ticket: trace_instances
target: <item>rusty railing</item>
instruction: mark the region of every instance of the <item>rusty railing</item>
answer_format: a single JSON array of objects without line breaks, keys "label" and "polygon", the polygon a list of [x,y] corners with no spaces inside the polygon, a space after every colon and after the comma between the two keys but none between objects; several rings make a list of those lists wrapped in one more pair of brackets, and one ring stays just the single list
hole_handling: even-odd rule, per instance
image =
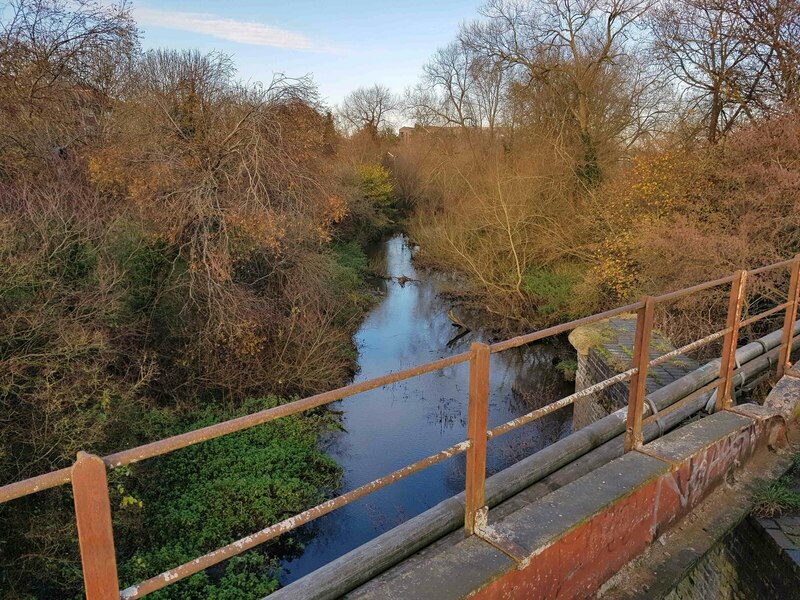
[{"label": "rusty railing", "polygon": [[[493,344],[473,343],[469,351],[344,387],[255,413],[102,457],[80,452],[72,466],[0,487],[0,503],[69,483],[73,486],[74,505],[87,600],[132,599],[139,598],[248,550],[414,473],[462,453],[466,453],[465,513],[464,528],[467,535],[475,533],[486,514],[485,487],[487,442],[619,382],[631,380],[624,451],[635,450],[643,445],[642,428],[654,419],[664,415],[702,394],[717,390],[716,410],[731,407],[732,381],[737,373],[735,356],[740,328],[784,310],[785,314],[777,368],[780,377],[789,366],[794,323],[797,318],[800,268],[799,256],[749,271],[740,271],[731,275],[658,296],[647,296],[635,303]],[[469,361],[468,419],[466,439],[441,451],[147,580],[120,591],[117,573],[107,476],[107,470],[130,464],[334,402],[353,395]],[[570,331],[578,327],[635,311],[637,317],[631,368],[621,373],[491,429],[487,428],[490,355]],[[729,283],[731,287],[725,328],[653,359],[648,358],[656,305]],[[680,354],[692,351],[723,337],[720,371],[717,378],[671,406],[644,418],[647,370]],[[741,315],[748,277],[786,267],[791,269],[787,302],[744,320]]]}]

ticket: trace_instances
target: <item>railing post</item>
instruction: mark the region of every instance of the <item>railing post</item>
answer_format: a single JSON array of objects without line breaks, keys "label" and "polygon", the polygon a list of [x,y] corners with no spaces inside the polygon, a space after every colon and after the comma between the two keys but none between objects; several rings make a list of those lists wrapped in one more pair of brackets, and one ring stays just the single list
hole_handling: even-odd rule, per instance
[{"label": "railing post", "polygon": [[796,255],[792,264],[790,280],[787,301],[790,305],[786,307],[783,328],[783,333],[777,368],[777,378],[782,377],[785,371],[791,366],[790,362],[791,350],[793,338],[794,324],[797,318],[798,302],[798,280],[800,277],[800,255]]},{"label": "railing post", "polygon": [[110,504],[105,464],[100,457],[80,451],[72,468],[72,484],[79,542],[84,578],[86,600],[119,600],[119,586],[112,528]]},{"label": "railing post", "polygon": [[729,333],[724,336],[719,377],[720,379],[717,389],[717,394],[715,410],[719,411],[731,407],[732,378],[735,365],[735,356],[737,348],[742,308],[744,300],[747,280],[747,270],[738,271],[731,285],[726,325],[726,329],[730,329]]},{"label": "railing post", "polygon": [[642,421],[644,409],[644,399],[646,395],[646,385],[649,359],[649,352],[654,316],[655,299],[651,296],[643,297],[644,306],[637,311],[637,319],[634,342],[632,365],[638,371],[631,377],[630,385],[626,432],[624,443],[625,452],[641,447],[643,443],[642,428]]},{"label": "railing post", "polygon": [[467,437],[471,444],[466,455],[465,525],[465,532],[468,536],[474,534],[475,528],[476,516],[485,503],[485,479],[487,440],[490,346],[476,342],[471,345],[472,357],[470,361],[469,376]]}]

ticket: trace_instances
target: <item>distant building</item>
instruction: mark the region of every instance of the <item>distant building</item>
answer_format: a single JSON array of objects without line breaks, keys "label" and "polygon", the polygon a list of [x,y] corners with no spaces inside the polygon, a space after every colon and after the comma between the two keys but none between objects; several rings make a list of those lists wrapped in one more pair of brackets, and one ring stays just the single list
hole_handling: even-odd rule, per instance
[{"label": "distant building", "polygon": [[398,132],[400,140],[407,140],[413,137],[429,136],[434,137],[459,137],[465,135],[480,135],[493,137],[502,140],[508,138],[511,132],[508,127],[496,126],[492,128],[481,126],[480,127],[472,126],[463,127],[458,125],[452,125],[440,126],[415,124],[413,127],[405,126],[399,128]]},{"label": "distant building", "polygon": [[[405,126],[398,129],[399,136],[401,140],[409,139],[410,137],[424,135],[428,136],[435,135],[458,135],[466,130],[462,127],[457,125],[439,126],[415,124],[413,127]],[[465,128],[467,129],[475,129],[473,128]]]}]

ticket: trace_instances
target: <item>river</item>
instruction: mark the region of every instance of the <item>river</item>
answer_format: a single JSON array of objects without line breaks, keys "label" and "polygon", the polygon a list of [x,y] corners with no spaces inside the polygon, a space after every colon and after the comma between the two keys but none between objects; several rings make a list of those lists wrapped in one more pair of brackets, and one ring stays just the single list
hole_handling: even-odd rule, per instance
[{"label": "river", "polygon": [[[466,437],[468,364],[461,364],[347,398],[331,406],[342,413],[343,431],[330,434],[325,441],[325,451],[344,468],[340,494],[459,442]],[[370,312],[356,334],[359,370],[353,381],[360,381],[465,351],[473,341],[490,341],[482,331],[474,331],[451,343],[457,331],[446,315],[452,304],[440,295],[445,283],[437,274],[414,269],[411,250],[404,236],[398,234],[383,242],[370,260],[382,262],[387,277],[405,276],[414,280],[401,285],[395,280],[382,282],[384,297]],[[463,454],[385,487],[308,525],[300,536],[308,540],[301,555],[284,563],[283,584],[294,581],[443,500],[464,490],[465,458]],[[489,426],[498,425],[570,393],[573,389],[553,366],[559,361],[555,347],[541,343],[492,355],[490,377]],[[563,437],[571,431],[571,409],[565,409],[489,442],[487,472],[491,474]],[[512,394],[512,385],[527,394]]]}]

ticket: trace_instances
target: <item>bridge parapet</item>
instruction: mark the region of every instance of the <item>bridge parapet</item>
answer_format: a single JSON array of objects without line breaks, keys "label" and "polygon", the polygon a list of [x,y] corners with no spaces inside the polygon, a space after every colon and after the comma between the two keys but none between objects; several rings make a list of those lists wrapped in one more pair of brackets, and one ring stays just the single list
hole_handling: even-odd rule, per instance
[{"label": "bridge parapet", "polygon": [[684,426],[651,443],[610,462],[575,481],[489,525],[491,536],[472,536],[407,569],[399,568],[397,574],[387,576],[384,586],[353,592],[347,598],[376,599],[435,598],[439,599],[584,598],[592,596],[601,585],[693,509],[715,488],[739,471],[757,452],[767,451],[772,443],[785,444],[785,419],[777,412],[755,408],[753,417],[726,410]]}]

